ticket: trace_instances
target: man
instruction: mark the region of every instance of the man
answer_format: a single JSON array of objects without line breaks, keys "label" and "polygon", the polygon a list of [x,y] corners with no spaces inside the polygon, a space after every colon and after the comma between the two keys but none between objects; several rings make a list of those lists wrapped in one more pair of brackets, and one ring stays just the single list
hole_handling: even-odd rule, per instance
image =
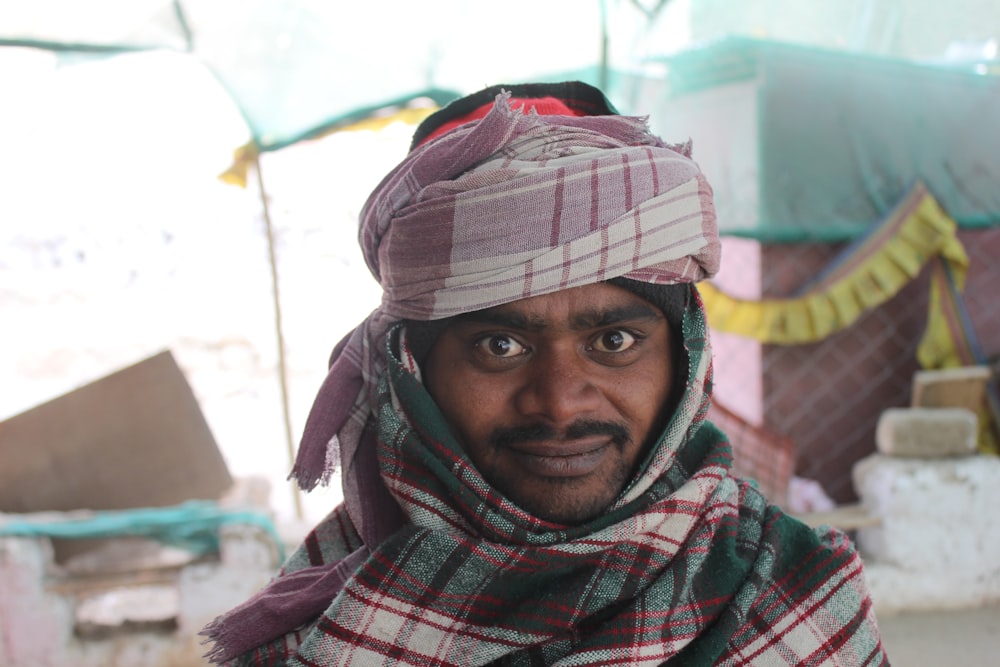
[{"label": "man", "polygon": [[617,115],[599,91],[580,83],[494,87],[455,102],[421,124],[409,154],[377,187],[362,212],[360,238],[368,264],[385,291],[382,305],[334,350],[329,374],[312,409],[293,474],[309,490],[341,466],[346,501],[310,534],[268,589],[208,627],[214,661],[242,665],[886,665],[859,559],[845,536],[830,530],[813,531],[771,507],[754,487],[729,475],[730,451],[724,436],[705,417],[711,394],[711,356],[704,314],[694,282],[716,273],[720,252],[711,191],[685,146],[668,146],[647,131],[645,120]]}]

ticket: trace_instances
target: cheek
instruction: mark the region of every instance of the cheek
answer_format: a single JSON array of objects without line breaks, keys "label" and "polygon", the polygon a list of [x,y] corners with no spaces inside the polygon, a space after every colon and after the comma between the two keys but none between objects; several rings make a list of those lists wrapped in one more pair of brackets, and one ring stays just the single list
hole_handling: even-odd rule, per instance
[{"label": "cheek", "polygon": [[640,431],[635,434],[640,441],[649,437],[652,431],[664,425],[669,418],[665,412],[669,403],[672,380],[669,364],[658,364],[638,375],[634,376],[627,382],[619,385],[617,389],[618,401],[621,410],[626,413]]},{"label": "cheek", "polygon": [[427,389],[464,447],[474,447],[479,443],[484,441],[498,424],[502,415],[502,407],[510,401],[496,390],[495,383],[490,382],[479,375],[452,367],[445,375],[432,375],[428,380]]}]

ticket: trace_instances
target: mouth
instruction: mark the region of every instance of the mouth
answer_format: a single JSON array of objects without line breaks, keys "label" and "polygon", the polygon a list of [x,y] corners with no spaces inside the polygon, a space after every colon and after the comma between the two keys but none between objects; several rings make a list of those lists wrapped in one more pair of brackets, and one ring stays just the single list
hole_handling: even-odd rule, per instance
[{"label": "mouth", "polygon": [[573,441],[563,441],[556,443],[539,442],[523,443],[509,447],[508,450],[517,460],[526,474],[540,477],[557,478],[582,477],[593,473],[599,468],[607,452],[614,444],[612,440],[604,439],[598,440],[588,439]]}]

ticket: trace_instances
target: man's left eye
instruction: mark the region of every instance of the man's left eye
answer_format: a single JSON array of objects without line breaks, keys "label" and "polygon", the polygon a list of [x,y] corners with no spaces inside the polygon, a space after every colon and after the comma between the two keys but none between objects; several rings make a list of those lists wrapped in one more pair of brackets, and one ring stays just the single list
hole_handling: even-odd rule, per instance
[{"label": "man's left eye", "polygon": [[595,340],[593,348],[600,352],[621,352],[633,346],[638,339],[627,331],[619,330],[612,330],[603,333]]}]

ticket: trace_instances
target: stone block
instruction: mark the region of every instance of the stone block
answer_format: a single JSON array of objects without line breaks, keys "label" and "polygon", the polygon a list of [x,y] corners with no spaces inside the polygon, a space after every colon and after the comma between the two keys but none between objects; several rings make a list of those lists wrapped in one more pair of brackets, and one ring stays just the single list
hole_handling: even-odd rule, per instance
[{"label": "stone block", "polygon": [[46,580],[53,566],[53,549],[49,540],[26,537],[0,537],[0,665],[14,667],[61,665],[74,664],[66,647],[72,642],[73,606],[71,601],[49,592],[46,588]]},{"label": "stone block", "polygon": [[150,632],[170,633],[177,629],[180,606],[177,586],[157,585],[138,585],[110,589],[80,596],[77,602],[75,633],[77,637],[85,639],[106,639],[114,636],[145,631]]},{"label": "stone block", "polygon": [[965,408],[889,408],[881,414],[876,430],[876,445],[879,452],[888,456],[930,459],[972,455],[976,451],[978,419],[975,413]]},{"label": "stone block", "polygon": [[857,530],[856,541],[866,563],[867,577],[878,609],[957,608],[1000,602],[1000,515],[995,511],[1000,504],[1000,458],[980,455],[957,458],[911,459],[874,455],[857,463],[853,470],[855,487],[867,511],[880,518],[880,524]]},{"label": "stone block", "polygon": [[179,577],[180,612],[179,617],[179,631],[181,635],[196,636],[203,626],[212,620],[219,614],[240,604],[264,587],[276,573],[280,565],[275,545],[271,537],[257,527],[235,524],[223,527],[220,531],[220,562],[193,563],[182,570]]},{"label": "stone block", "polygon": [[959,407],[977,411],[982,405],[987,383],[991,374],[990,369],[985,366],[966,366],[943,369],[929,369],[917,371],[913,376],[911,396],[911,406],[916,407]]},{"label": "stone block", "polygon": [[893,565],[865,560],[865,575],[877,615],[882,616],[903,613],[969,609],[993,606],[1000,600],[1000,571],[989,575],[978,574],[973,576],[953,571],[942,576],[933,576],[925,572],[916,572]]}]

